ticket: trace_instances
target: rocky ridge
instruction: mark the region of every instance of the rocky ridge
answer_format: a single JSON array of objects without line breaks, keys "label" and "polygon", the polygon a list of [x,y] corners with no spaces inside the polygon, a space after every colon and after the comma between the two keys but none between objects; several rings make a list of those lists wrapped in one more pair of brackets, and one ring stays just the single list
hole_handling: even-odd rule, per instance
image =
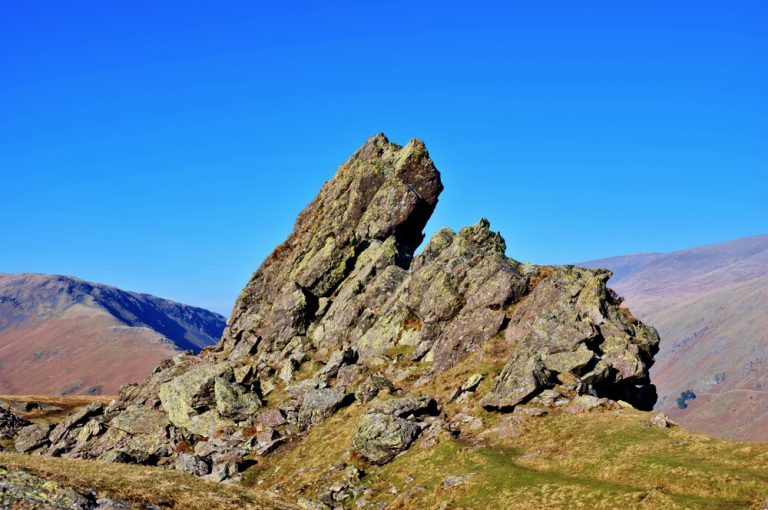
[{"label": "rocky ridge", "polygon": [[114,395],[122,384],[144,380],[160,361],[188,350],[196,352],[218,340],[225,326],[226,318],[210,311],[145,294],[126,291],[113,287],[68,276],[25,273],[0,274],[0,366],[0,395]]},{"label": "rocky ridge", "polygon": [[473,408],[504,416],[534,416],[559,407],[578,412],[629,405],[651,410],[657,396],[647,374],[660,343],[655,330],[637,321],[606,286],[610,271],[523,264],[505,256],[506,244],[484,219],[457,232],[444,228],[434,235],[420,255],[413,257],[443,186],[424,144],[417,139],[400,148],[379,134],[368,140],[337,172],[299,216],[292,233],[263,263],[240,294],[220,343],[198,355],[181,355],[160,364],[144,384],[123,386],[117,399],[107,406],[92,403],[53,428],[32,424],[21,431],[15,447],[23,452],[169,466],[220,481],[239,479],[240,473],[306,441],[312,429],[348,405],[359,410],[347,454],[312,486],[300,492],[319,506],[340,504],[365,496],[358,484],[363,470],[375,470],[409,449],[418,438],[425,449],[437,444],[445,434],[469,432],[479,442],[504,428],[488,428],[473,413]]}]

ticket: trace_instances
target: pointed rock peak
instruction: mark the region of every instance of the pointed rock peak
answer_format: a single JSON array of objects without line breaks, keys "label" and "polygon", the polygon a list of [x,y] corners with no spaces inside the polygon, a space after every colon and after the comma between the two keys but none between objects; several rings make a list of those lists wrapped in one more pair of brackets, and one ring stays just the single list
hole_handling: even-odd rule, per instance
[{"label": "pointed rock peak", "polygon": [[505,241],[499,232],[494,232],[490,230],[490,223],[486,218],[482,218],[474,225],[469,227],[465,227],[460,230],[459,235],[472,242],[503,255],[506,251],[506,245]]},{"label": "pointed rock peak", "polygon": [[415,250],[424,238],[422,231],[433,211],[443,188],[440,177],[423,143],[415,138],[403,147],[390,142],[383,134],[377,134],[367,140],[338,170],[333,178],[324,184],[319,193],[298,217],[293,232],[265,261],[253,276],[236,303],[224,340],[235,342],[247,332],[246,336],[277,339],[277,346],[306,333],[307,324],[313,320],[317,299],[330,297],[351,272],[359,255],[371,244],[393,239],[397,252],[391,263],[408,268]]}]

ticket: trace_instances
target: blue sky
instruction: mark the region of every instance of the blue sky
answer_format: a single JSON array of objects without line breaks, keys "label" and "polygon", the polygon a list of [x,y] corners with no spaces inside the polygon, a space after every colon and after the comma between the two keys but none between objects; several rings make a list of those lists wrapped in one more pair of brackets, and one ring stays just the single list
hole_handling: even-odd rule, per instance
[{"label": "blue sky", "polygon": [[0,6],[0,272],[63,273],[229,312],[235,297],[262,260],[290,231],[294,218],[341,162],[373,133],[382,132],[399,144],[417,136],[425,141],[447,185],[426,234],[446,225],[456,229],[486,216],[507,240],[509,257],[543,263],[562,263],[635,252],[671,250],[768,232],[768,3],[761,1],[335,2],[110,2],[6,0]]}]

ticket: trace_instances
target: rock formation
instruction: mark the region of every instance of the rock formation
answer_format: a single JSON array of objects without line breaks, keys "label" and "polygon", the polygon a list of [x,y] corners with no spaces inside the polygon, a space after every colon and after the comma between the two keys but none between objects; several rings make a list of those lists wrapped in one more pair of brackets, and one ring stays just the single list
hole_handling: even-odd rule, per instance
[{"label": "rock formation", "polygon": [[643,320],[654,324],[665,339],[665,347],[657,357],[651,373],[660,395],[655,409],[664,412],[687,429],[737,440],[768,441],[768,313],[768,236],[764,235],[672,252],[631,255],[582,263],[586,267],[606,267],[614,272],[610,285],[626,298],[626,304]]},{"label": "rock formation", "polygon": [[511,413],[535,398],[540,406],[558,405],[586,395],[605,406],[618,399],[643,409],[651,409],[656,397],[647,372],[660,343],[656,332],[635,319],[606,287],[610,271],[522,264],[505,256],[505,242],[484,219],[456,233],[446,228],[437,232],[418,256],[413,257],[443,185],[423,143],[414,139],[402,148],[376,134],[354,153],[297,219],[293,232],[261,265],[239,297],[219,345],[196,356],[182,355],[161,364],[144,384],[123,386],[118,399],[103,409],[97,404],[81,410],[50,431],[35,425],[25,427],[17,444],[20,450],[66,456],[166,465],[218,480],[233,479],[250,464],[279,453],[283,444],[302,443],[313,428],[346,406],[362,406],[354,436],[348,438],[351,455],[373,467],[390,461],[421,437],[427,447],[454,424],[478,428],[477,421],[460,409],[470,401],[493,413]]}]

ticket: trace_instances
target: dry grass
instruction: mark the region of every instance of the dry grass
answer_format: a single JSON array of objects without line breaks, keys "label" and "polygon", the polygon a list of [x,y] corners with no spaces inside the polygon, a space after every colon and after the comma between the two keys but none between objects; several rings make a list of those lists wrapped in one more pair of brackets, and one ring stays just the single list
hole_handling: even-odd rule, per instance
[{"label": "dry grass", "polygon": [[358,419],[365,409],[356,403],[336,413],[323,422],[311,428],[307,436],[301,442],[289,444],[282,447],[268,457],[259,459],[259,463],[246,473],[246,485],[257,487],[280,487],[284,495],[294,500],[301,494],[312,495],[321,484],[326,485],[330,478],[341,475],[340,471],[328,470],[332,465],[341,461],[350,464],[356,463],[349,456],[350,442],[354,434]]},{"label": "dry grass", "polygon": [[[518,431],[500,435],[483,443],[446,438],[433,449],[413,448],[367,480],[377,493],[375,501],[387,504],[388,508],[415,509],[437,508],[446,509],[490,508],[509,509],[552,508],[693,509],[763,509],[768,501],[768,444],[729,442],[689,432],[681,428],[661,429],[647,427],[650,414],[624,409],[618,416],[611,412],[576,415],[564,414],[524,420],[517,424]],[[446,489],[442,483],[447,475],[464,476],[473,473],[465,483]],[[390,492],[391,487],[397,488],[397,495]]]},{"label": "dry grass", "polygon": [[107,463],[98,461],[56,458],[6,453],[0,453],[0,464],[11,469],[21,469],[47,479],[56,481],[80,490],[94,490],[100,495],[123,499],[138,505],[154,504],[166,508],[184,510],[275,509],[296,509],[294,505],[284,503],[264,493],[249,489],[237,484],[222,484],[210,482],[181,472],[153,467]]},{"label": "dry grass", "polygon": [[[367,466],[350,454],[350,442],[364,407],[354,403],[311,429],[303,441],[283,446],[248,470],[244,484],[214,484],[180,472],[152,467],[0,453],[0,465],[21,469],[81,489],[89,489],[138,504],[153,504],[175,509],[297,508],[276,498],[265,489],[279,488],[279,496],[293,502],[302,496],[317,497],[318,491],[336,482],[345,471],[334,466],[340,461],[363,468],[367,472],[361,482],[374,491],[365,497],[369,503],[400,509],[468,509],[487,508],[510,509],[555,508],[690,509],[763,509],[768,501],[768,444],[724,441],[678,428],[661,429],[648,426],[651,414],[628,409],[572,415],[563,412],[537,418],[486,412],[469,402],[467,412],[484,420],[483,431],[497,427],[495,433],[479,438],[468,432],[454,439],[445,432],[435,447],[423,448],[420,439],[405,453],[383,467]],[[444,487],[446,476],[462,476],[475,473],[457,486]],[[453,373],[459,380],[467,374]],[[443,389],[440,381],[432,390]],[[476,363],[471,370],[482,368]]]}]

